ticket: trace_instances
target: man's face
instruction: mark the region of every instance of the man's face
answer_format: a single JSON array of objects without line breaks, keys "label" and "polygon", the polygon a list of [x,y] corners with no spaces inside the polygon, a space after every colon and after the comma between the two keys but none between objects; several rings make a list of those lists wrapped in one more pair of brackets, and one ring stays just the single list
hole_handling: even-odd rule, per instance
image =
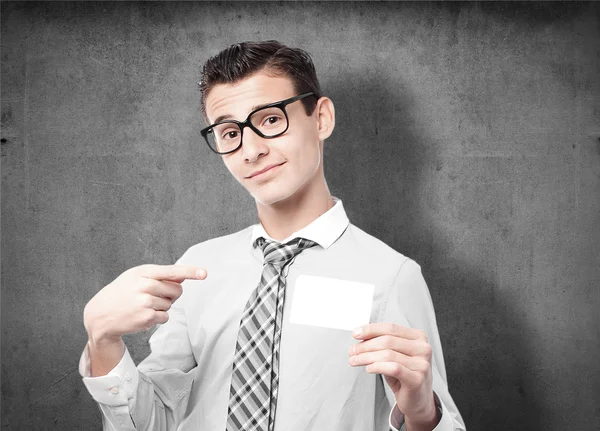
[{"label": "man's face", "polygon": [[[307,192],[323,177],[322,162],[322,148],[321,144],[323,133],[319,131],[317,109],[311,116],[307,116],[301,100],[286,106],[289,122],[289,128],[283,135],[270,139],[262,138],[247,126],[243,131],[242,147],[233,153],[222,156],[225,164],[236,180],[243,185],[259,204],[270,205],[292,198],[299,193]],[[206,100],[206,113],[211,124],[217,118],[224,115],[229,119],[244,121],[250,112],[258,106],[276,102],[296,96],[291,80],[284,76],[274,77],[261,72],[237,83],[217,85],[210,91]]]}]

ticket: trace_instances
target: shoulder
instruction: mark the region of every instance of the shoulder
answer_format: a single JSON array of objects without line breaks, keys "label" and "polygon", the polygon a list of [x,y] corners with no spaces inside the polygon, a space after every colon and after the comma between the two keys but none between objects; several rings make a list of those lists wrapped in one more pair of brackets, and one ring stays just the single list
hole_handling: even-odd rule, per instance
[{"label": "shoulder", "polygon": [[331,247],[332,254],[337,258],[342,257],[343,265],[350,273],[369,274],[369,277],[377,279],[383,285],[390,286],[400,277],[407,272],[420,272],[420,267],[414,260],[393,248],[381,240],[366,232],[353,224],[349,224],[345,232]]},{"label": "shoulder", "polygon": [[214,238],[195,244],[188,248],[178,261],[181,264],[186,264],[197,261],[199,257],[203,259],[220,258],[225,253],[231,256],[248,249],[250,246],[253,225],[234,233]]},{"label": "shoulder", "polygon": [[385,265],[393,264],[394,267],[398,268],[408,262],[414,262],[412,259],[391,247],[383,241],[366,232],[360,228],[350,223],[343,237],[345,243],[344,246],[354,248],[359,255],[368,261],[380,262]]},{"label": "shoulder", "polygon": [[411,327],[430,329],[430,323],[435,321],[432,302],[428,287],[423,275],[421,267],[416,261],[394,249],[378,239],[355,226],[350,225],[349,240],[357,245],[358,249],[363,250],[361,260],[367,264],[369,270],[378,273],[385,274],[382,285],[384,302],[382,321],[401,321],[400,316],[404,316]]}]

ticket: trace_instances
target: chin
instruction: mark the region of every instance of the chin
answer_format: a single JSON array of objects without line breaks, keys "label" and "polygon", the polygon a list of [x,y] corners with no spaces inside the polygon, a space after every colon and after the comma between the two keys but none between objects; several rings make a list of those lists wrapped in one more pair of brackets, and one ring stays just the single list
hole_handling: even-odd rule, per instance
[{"label": "chin", "polygon": [[263,206],[269,206],[294,200],[294,198],[299,198],[309,190],[310,185],[310,181],[284,181],[284,179],[279,179],[258,185],[258,187],[247,188],[247,190],[255,200],[259,204]]},{"label": "chin", "polygon": [[252,195],[253,197],[258,204],[265,206],[269,206],[285,200],[291,196],[281,193],[257,193]]},{"label": "chin", "polygon": [[264,206],[270,206],[288,199],[293,195],[294,195],[294,191],[287,188],[282,187],[275,183],[271,184],[265,185],[254,190],[248,190],[257,203]]}]

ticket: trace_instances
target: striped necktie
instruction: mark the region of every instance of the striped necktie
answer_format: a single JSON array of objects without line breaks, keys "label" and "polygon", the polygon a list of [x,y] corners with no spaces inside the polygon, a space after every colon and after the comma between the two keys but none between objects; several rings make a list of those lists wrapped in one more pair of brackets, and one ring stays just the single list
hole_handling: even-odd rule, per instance
[{"label": "striped necktie", "polygon": [[258,238],[255,243],[262,249],[264,256],[262,277],[256,289],[251,294],[241,318],[234,359],[228,412],[227,431],[273,431],[274,427],[279,377],[279,349],[285,292],[285,277],[283,270],[299,252],[318,244],[309,240],[297,238],[285,244]]}]

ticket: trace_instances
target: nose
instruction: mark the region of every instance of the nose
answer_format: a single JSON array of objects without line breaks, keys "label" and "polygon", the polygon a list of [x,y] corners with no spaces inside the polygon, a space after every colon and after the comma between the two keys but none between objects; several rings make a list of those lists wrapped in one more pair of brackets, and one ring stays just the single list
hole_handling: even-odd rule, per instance
[{"label": "nose", "polygon": [[266,140],[257,134],[249,127],[245,127],[242,136],[242,145],[241,150],[243,154],[244,159],[248,162],[254,162],[260,158],[268,154],[269,150]]}]

